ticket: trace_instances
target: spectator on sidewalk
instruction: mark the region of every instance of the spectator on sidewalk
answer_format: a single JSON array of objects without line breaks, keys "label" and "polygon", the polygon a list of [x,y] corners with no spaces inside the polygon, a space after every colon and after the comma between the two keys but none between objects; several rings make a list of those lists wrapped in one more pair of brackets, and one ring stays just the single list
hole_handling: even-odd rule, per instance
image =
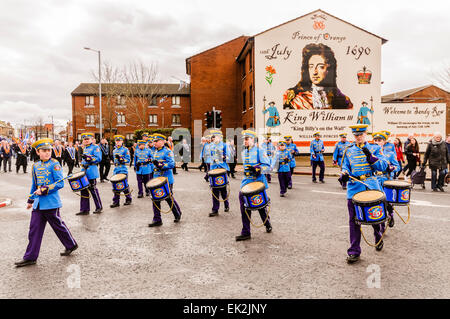
[{"label": "spectator on sidewalk", "polygon": [[450,162],[450,155],[446,144],[442,138],[442,133],[436,132],[433,137],[431,141],[429,142],[426,150],[422,167],[426,167],[425,166],[429,160],[429,167],[432,173],[431,180],[431,186],[434,192],[438,191],[444,192],[443,186],[444,184],[444,179],[447,171],[447,167]]},{"label": "spectator on sidewalk", "polygon": [[402,171],[402,169],[405,164],[403,153],[402,143],[399,138],[395,138],[394,141],[395,149],[397,158],[396,158],[399,164],[401,169],[396,173],[394,177],[396,180]]},{"label": "spectator on sidewalk", "polygon": [[[420,158],[419,145],[414,137],[411,137],[408,144],[405,149],[405,152],[407,160],[407,164],[403,170],[405,174],[405,181],[409,175],[410,176],[412,172],[416,170],[417,165],[420,165]],[[405,171],[408,170],[407,172]]]}]

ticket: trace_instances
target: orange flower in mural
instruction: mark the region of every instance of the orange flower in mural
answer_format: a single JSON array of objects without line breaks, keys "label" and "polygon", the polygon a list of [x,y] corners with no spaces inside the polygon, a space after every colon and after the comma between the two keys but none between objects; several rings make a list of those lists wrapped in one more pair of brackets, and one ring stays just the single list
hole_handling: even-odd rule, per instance
[{"label": "orange flower in mural", "polygon": [[271,75],[276,74],[276,70],[270,65],[268,66],[267,65],[265,69],[267,73],[267,74],[265,78],[267,82],[271,85],[273,80],[273,76]]}]

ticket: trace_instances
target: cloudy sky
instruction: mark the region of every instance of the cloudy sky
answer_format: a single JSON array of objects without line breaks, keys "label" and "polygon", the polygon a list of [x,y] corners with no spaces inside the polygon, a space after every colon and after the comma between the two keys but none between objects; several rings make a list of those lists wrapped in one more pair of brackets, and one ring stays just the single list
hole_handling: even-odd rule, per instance
[{"label": "cloudy sky", "polygon": [[63,124],[71,118],[71,92],[80,82],[94,82],[92,72],[97,70],[97,54],[82,48],[86,46],[101,50],[103,60],[120,67],[133,61],[148,63],[157,62],[163,82],[177,82],[176,78],[188,80],[185,70],[185,58],[242,35],[250,36],[315,10],[320,9],[382,37],[389,41],[382,47],[382,95],[427,84],[433,83],[433,73],[449,63],[450,41],[450,26],[447,15],[450,10],[450,2],[446,0],[413,1],[409,0],[368,1],[340,0],[305,1],[293,0],[224,1],[204,0],[167,0],[161,1],[107,0],[0,0],[0,119],[17,124],[31,123],[39,117],[49,122],[52,115],[56,123]]}]

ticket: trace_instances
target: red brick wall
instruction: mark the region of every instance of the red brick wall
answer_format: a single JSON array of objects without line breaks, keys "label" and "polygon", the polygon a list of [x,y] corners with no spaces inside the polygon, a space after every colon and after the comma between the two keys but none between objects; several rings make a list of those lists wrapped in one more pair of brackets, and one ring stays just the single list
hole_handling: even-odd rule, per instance
[{"label": "red brick wall", "polygon": [[[254,60],[253,59],[253,48],[245,57],[239,65],[240,70],[239,75],[240,85],[240,89],[239,100],[240,110],[242,113],[242,117],[240,127],[251,128],[255,128],[254,117],[254,109],[255,105],[254,94],[254,63],[250,64],[250,59]],[[244,90],[246,93],[246,111],[243,110],[243,94]],[[245,71],[245,77],[242,76],[242,67]],[[252,65],[252,69],[250,69],[250,65]],[[250,86],[252,87],[250,91]],[[251,105],[251,100],[253,101]]]},{"label": "red brick wall", "polygon": [[204,113],[212,110],[213,106],[222,111],[222,130],[225,134],[225,128],[241,127],[242,107],[239,103],[240,85],[240,72],[236,58],[244,45],[247,37],[242,36],[233,40],[189,58],[187,63],[190,63],[191,97],[191,108],[192,112],[191,127],[193,127],[194,120],[202,120],[202,128],[205,129]]}]

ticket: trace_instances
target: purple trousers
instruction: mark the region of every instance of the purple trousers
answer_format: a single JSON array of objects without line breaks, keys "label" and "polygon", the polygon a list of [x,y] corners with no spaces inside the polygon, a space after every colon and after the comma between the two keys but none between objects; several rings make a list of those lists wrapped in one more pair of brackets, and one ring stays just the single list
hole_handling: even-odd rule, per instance
[{"label": "purple trousers", "polygon": [[102,209],[102,205],[98,190],[96,187],[96,179],[93,179],[89,180],[90,185],[88,188],[81,191],[80,204],[80,211],[85,212],[89,212],[90,210],[90,202],[89,193],[91,194],[95,204],[97,210]]},{"label": "purple trousers", "polygon": [[[227,197],[227,187],[222,187],[220,188],[212,188],[212,194],[213,192],[212,199],[213,203],[212,212],[217,213],[220,207],[220,201],[217,199],[215,198],[219,198],[220,195],[224,201]],[[229,203],[228,198],[224,203],[225,208],[227,208],[229,207]]]},{"label": "purple trousers", "polygon": [[291,178],[291,172],[289,171],[287,172],[278,172],[278,177],[280,188],[280,194],[285,194],[287,191],[287,187]]},{"label": "purple trousers", "polygon": [[[251,219],[251,210],[247,210],[247,215],[245,211],[246,209],[244,205],[244,197],[240,191],[239,193],[239,198],[241,215],[243,227],[241,233],[241,235],[250,235],[251,233],[249,216]],[[258,210],[262,221],[264,222],[265,221],[267,216],[265,208]],[[271,226],[270,221],[270,216],[265,223],[266,228],[267,227]],[[247,216],[248,213],[248,218]]]},{"label": "purple trousers", "polygon": [[38,208],[32,211],[28,238],[29,242],[23,259],[36,261],[39,255],[40,248],[44,232],[47,222],[48,222],[63,245],[67,249],[71,249],[77,244],[66,225],[61,218],[59,208],[46,210],[41,210]]},{"label": "purple trousers", "polygon": [[315,181],[316,181],[316,170],[318,165],[320,169],[319,174],[319,180],[322,181],[324,180],[324,176],[325,168],[324,161],[311,161],[312,169],[312,180]]},{"label": "purple trousers", "polygon": [[[348,255],[360,255],[361,253],[360,240],[361,242],[361,234],[360,225],[357,225],[355,221],[356,211],[351,199],[347,199],[348,203],[349,220],[350,242],[350,247],[347,251]],[[382,236],[381,225],[377,224],[378,225],[372,225],[374,232],[375,242],[378,243]]]},{"label": "purple trousers", "polygon": [[152,179],[151,174],[136,174],[137,178],[138,188],[138,195],[143,195],[143,191],[144,187],[145,189],[146,194],[149,194],[149,191],[146,186],[147,182],[151,179]]},{"label": "purple trousers", "polygon": [[[181,216],[181,212],[180,208],[173,195],[173,184],[169,185],[171,195],[172,195],[171,197],[169,197],[165,200],[169,206],[170,207],[172,207],[172,212],[175,218],[177,218]],[[153,201],[153,211],[154,213],[153,222],[158,222],[162,221],[161,216],[161,201]],[[172,199],[170,198],[173,198],[173,204],[172,203]]]}]

